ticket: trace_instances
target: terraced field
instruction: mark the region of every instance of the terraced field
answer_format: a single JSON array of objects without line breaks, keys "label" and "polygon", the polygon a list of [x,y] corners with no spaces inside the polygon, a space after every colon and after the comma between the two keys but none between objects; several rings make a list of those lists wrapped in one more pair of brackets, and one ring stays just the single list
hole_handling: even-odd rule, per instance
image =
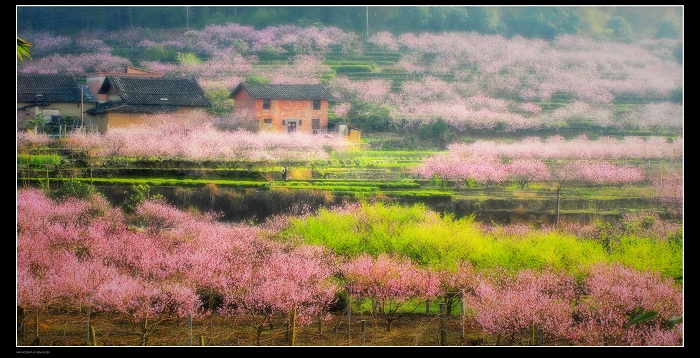
[{"label": "terraced field", "polygon": [[[103,192],[120,188],[123,192],[136,185],[146,185],[155,193],[162,193],[166,198],[179,189],[201,190],[208,186],[231,192],[269,191],[324,192],[338,200],[387,200],[408,203],[424,202],[437,211],[453,213],[458,216],[473,215],[484,221],[502,223],[525,220],[546,225],[555,222],[558,211],[561,220],[589,223],[599,220],[608,221],[617,219],[623,214],[657,208],[658,204],[651,199],[653,193],[649,182],[626,186],[620,189],[587,185],[571,185],[563,188],[557,197],[557,183],[535,182],[522,189],[513,183],[493,187],[469,186],[419,178],[411,172],[436,151],[395,151],[359,150],[346,152],[333,152],[328,160],[311,163],[249,163],[193,162],[168,160],[126,159],[119,161],[94,161],[91,166],[84,160],[58,154],[18,158],[17,185],[44,185],[48,181],[55,190],[71,180],[90,183]],[[650,163],[647,164],[647,170],[670,165],[664,162]],[[289,175],[288,180],[281,180],[280,167],[286,165]]]}]

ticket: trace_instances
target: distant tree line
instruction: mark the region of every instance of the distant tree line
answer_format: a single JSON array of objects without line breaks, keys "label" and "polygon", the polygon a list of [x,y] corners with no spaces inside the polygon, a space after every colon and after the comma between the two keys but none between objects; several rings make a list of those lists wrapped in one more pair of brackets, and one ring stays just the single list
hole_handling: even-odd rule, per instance
[{"label": "distant tree line", "polygon": [[289,24],[300,26],[331,26],[365,35],[385,31],[396,34],[410,32],[414,33],[456,31],[470,31],[487,34],[496,34],[508,37],[521,36],[528,38],[552,39],[560,35],[569,34],[588,36],[595,38],[628,42],[646,38],[682,38],[683,6],[434,6],[229,6],[17,6],[17,33],[28,30],[45,31],[67,35],[86,30],[112,31],[132,27],[155,29],[181,28],[201,29],[209,25],[221,25],[232,22],[260,29],[265,27]]}]

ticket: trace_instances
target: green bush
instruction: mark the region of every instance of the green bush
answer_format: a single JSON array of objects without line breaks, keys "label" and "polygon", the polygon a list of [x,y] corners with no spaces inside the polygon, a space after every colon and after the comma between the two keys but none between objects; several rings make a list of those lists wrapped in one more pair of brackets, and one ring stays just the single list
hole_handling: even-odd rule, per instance
[{"label": "green bush", "polygon": [[149,48],[145,50],[143,54],[143,58],[148,61],[154,61],[170,63],[176,62],[178,59],[178,54],[175,50],[162,45],[156,45]]},{"label": "green bush", "polygon": [[211,105],[207,110],[211,115],[220,116],[233,113],[234,107],[232,101],[228,98],[230,94],[230,89],[222,87],[220,88],[210,88],[204,89],[205,94]]},{"label": "green bush", "polygon": [[151,195],[151,186],[144,184],[136,184],[131,187],[131,192],[126,198],[122,205],[123,209],[127,212],[131,213],[135,212],[138,207],[144,202],[148,200],[158,199],[162,199],[162,195]]},{"label": "green bush", "polygon": [[446,148],[447,145],[456,139],[455,131],[448,123],[441,118],[438,119],[420,127],[419,132],[419,138],[433,144],[436,148],[441,150]]},{"label": "green bush", "polygon": [[67,198],[72,197],[80,199],[87,199],[92,195],[97,193],[97,190],[95,186],[85,182],[76,180],[67,180],[69,181],[64,181],[60,184],[59,184],[57,189],[54,189],[50,192],[52,197],[57,198],[62,200]]},{"label": "green bush", "polygon": [[664,275],[670,277],[679,277],[683,276],[683,246],[682,241],[672,240],[661,240],[652,238],[633,236],[624,236],[618,242],[611,245],[611,259],[618,262],[641,271],[651,271],[660,272]]},{"label": "green bush", "polygon": [[26,164],[39,166],[48,164],[49,165],[61,165],[62,161],[62,156],[54,154],[35,155],[21,154],[17,154],[17,164],[22,165],[26,165]]},{"label": "green bush", "polygon": [[482,231],[473,216],[457,219],[428,210],[424,204],[408,205],[380,203],[372,204],[364,203],[359,207],[342,211],[321,210],[314,216],[292,220],[287,230],[280,234],[280,238],[302,237],[309,244],[326,246],[341,256],[352,257],[365,253],[372,255],[386,253],[402,255],[421,265],[437,268],[453,268],[458,263],[466,260],[482,271],[501,269],[516,271],[524,269],[551,269],[575,273],[600,262],[619,262],[639,270],[656,271],[668,276],[680,276],[682,269],[682,245],[674,240],[652,240],[628,236],[622,239],[609,253],[600,241],[557,232],[542,232],[535,230],[519,235],[496,233],[488,234]]},{"label": "green bush", "polygon": [[191,52],[179,53],[179,51],[176,55],[178,63],[188,65],[197,66],[202,64],[202,62],[197,56],[197,55]]}]

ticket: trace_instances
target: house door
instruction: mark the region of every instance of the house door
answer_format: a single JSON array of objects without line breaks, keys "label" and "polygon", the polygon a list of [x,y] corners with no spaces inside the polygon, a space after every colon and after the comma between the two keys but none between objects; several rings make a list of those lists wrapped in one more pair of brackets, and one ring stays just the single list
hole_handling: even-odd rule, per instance
[{"label": "house door", "polygon": [[297,122],[295,121],[288,121],[287,124],[287,133],[291,133],[296,132],[297,124]]}]

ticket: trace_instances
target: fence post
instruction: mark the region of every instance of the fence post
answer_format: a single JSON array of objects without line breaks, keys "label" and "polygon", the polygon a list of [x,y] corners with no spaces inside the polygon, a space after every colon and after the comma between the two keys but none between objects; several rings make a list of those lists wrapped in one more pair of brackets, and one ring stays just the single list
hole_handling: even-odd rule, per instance
[{"label": "fence post", "polygon": [[[26,165],[26,169],[25,167],[26,173],[26,177],[28,178],[30,174],[29,171],[29,156],[27,156]],[[24,183],[26,187],[28,182],[28,181],[25,181]]]},{"label": "fence post", "polygon": [[364,320],[361,320],[361,345],[364,345],[365,343],[365,330],[366,320],[362,319]]},{"label": "fence post", "polygon": [[348,320],[347,335],[349,341],[351,338],[350,332],[351,318],[351,300],[349,296],[348,297],[348,307],[347,305],[348,313],[348,317],[347,315]]},{"label": "fence post", "polygon": [[465,306],[464,299],[464,289],[462,289],[461,292],[461,312],[462,332],[462,338],[465,338],[465,311],[464,304]]},{"label": "fence post", "polygon": [[45,164],[46,171],[47,189],[47,196],[50,195],[50,181],[49,177],[48,164]]},{"label": "fence post", "polygon": [[89,344],[91,341],[91,335],[92,331],[91,330],[92,328],[90,320],[91,316],[91,297],[90,295],[88,299],[87,316],[87,325],[86,330],[87,328],[86,335],[86,340]]},{"label": "fence post", "polygon": [[[430,316],[430,298],[426,299],[426,316]],[[428,286],[430,285],[431,277],[431,275],[429,271],[428,273]]]},{"label": "fence post", "polygon": [[447,344],[446,329],[446,305],[444,302],[440,303],[439,302],[440,312],[440,334],[439,345],[442,346],[446,346]]},{"label": "fence post", "polygon": [[192,315],[190,314],[188,314],[188,324],[189,336],[188,345],[191,346],[193,345],[192,328]]},{"label": "fence post", "polygon": [[92,163],[92,159],[89,148],[87,151],[89,163],[90,181],[91,184],[93,184],[93,172]]},{"label": "fence post", "polygon": [[560,195],[561,183],[557,189],[557,198],[556,217],[555,230],[557,230],[558,232],[559,226],[559,221],[560,203]]}]

